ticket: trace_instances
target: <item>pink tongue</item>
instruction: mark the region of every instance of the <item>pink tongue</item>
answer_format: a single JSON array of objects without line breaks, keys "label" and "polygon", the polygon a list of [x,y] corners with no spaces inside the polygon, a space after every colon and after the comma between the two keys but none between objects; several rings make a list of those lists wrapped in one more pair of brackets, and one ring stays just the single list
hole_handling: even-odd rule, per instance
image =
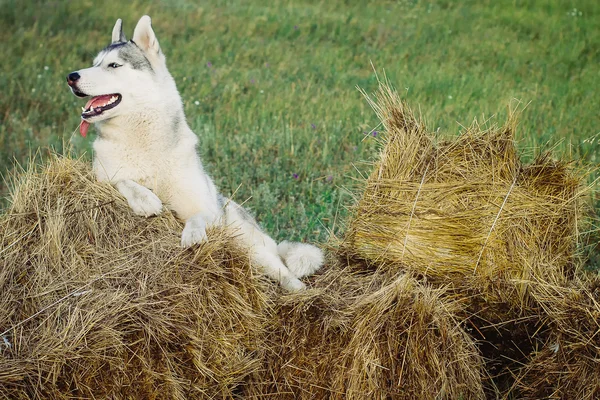
[{"label": "pink tongue", "polygon": [[[101,96],[97,96],[92,98],[86,103],[85,108],[87,110],[92,106],[101,106],[107,103],[113,95],[103,95]],[[80,134],[85,138],[89,129],[90,123],[82,119],[80,126]]]},{"label": "pink tongue", "polygon": [[80,133],[82,137],[86,137],[89,127],[89,122],[82,120],[81,124],[80,125]]}]

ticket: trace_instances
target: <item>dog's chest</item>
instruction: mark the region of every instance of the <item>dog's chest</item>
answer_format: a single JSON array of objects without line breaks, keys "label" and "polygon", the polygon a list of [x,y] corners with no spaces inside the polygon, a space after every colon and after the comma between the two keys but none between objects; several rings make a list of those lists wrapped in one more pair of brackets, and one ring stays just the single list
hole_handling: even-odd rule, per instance
[{"label": "dog's chest", "polygon": [[94,170],[99,180],[114,182],[127,179],[133,180],[151,189],[155,190],[168,183],[173,170],[176,169],[175,158],[164,152],[157,149],[139,146],[135,146],[98,139],[94,143]]}]

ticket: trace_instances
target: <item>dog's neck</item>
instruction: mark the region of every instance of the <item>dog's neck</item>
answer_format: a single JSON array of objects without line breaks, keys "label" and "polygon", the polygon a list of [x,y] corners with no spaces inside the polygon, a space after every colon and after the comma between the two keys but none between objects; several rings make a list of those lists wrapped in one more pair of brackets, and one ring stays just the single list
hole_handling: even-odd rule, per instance
[{"label": "dog's neck", "polygon": [[145,107],[138,111],[133,112],[96,123],[96,127],[99,133],[99,138],[109,140],[116,143],[120,142],[126,145],[130,144],[139,147],[150,147],[167,148],[178,141],[175,139],[190,131],[181,104],[173,101],[174,105],[165,103],[159,108],[153,108]]}]

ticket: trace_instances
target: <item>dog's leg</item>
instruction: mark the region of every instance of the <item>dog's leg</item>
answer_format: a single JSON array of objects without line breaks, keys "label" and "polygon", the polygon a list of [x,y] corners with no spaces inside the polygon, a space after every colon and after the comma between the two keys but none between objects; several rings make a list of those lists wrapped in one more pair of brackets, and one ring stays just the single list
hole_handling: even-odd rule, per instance
[{"label": "dog's leg", "polygon": [[278,254],[277,245],[271,237],[262,231],[252,216],[246,212],[243,208],[232,200],[228,200],[225,209],[225,221],[228,226],[235,230],[236,237],[249,247],[251,254],[251,260],[270,278],[280,283],[283,288],[288,291],[296,291],[304,289],[305,285],[287,268]]},{"label": "dog's leg", "polygon": [[186,218],[186,222],[181,237],[181,243],[182,247],[188,247],[200,243],[206,239],[206,227],[221,223],[222,210],[219,205],[216,192],[211,180],[207,177],[203,182],[206,182],[205,187],[199,184],[193,186],[182,193],[181,192],[171,200],[175,211],[180,217]]},{"label": "dog's leg", "polygon": [[215,221],[214,218],[209,218],[203,213],[199,213],[194,215],[187,220],[186,221],[184,229],[182,233],[181,242],[181,247],[189,247],[195,244],[197,244],[205,240],[207,236],[206,231],[207,226],[214,224]]},{"label": "dog's leg", "polygon": [[219,202],[216,188],[210,177],[204,172],[194,151],[191,165],[186,164],[174,173],[174,177],[169,184],[169,191],[170,198],[166,201],[170,209],[174,211],[179,219],[185,220],[185,225],[181,238],[181,247],[188,247],[200,243],[206,239],[206,228],[221,223],[223,211]]},{"label": "dog's leg", "polygon": [[270,278],[280,283],[283,288],[288,291],[297,291],[305,289],[305,284],[301,282],[298,278],[291,273],[282,261],[279,256],[270,251],[268,248],[260,246],[255,246],[252,250],[252,254],[251,259],[260,266],[266,275]]},{"label": "dog's leg", "polygon": [[132,180],[122,180],[114,183],[115,188],[127,199],[129,205],[136,215],[144,216],[147,217],[159,214],[162,209],[162,202],[151,190],[139,184]]}]

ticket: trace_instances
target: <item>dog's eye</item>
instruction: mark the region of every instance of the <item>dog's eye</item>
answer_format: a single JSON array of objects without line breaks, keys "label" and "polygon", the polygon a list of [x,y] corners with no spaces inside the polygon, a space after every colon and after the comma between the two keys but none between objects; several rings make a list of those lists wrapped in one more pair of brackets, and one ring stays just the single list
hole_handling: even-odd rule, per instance
[{"label": "dog's eye", "polygon": [[114,62],[107,65],[109,66],[107,67],[112,68],[117,68],[121,66],[121,65],[118,64]]}]

